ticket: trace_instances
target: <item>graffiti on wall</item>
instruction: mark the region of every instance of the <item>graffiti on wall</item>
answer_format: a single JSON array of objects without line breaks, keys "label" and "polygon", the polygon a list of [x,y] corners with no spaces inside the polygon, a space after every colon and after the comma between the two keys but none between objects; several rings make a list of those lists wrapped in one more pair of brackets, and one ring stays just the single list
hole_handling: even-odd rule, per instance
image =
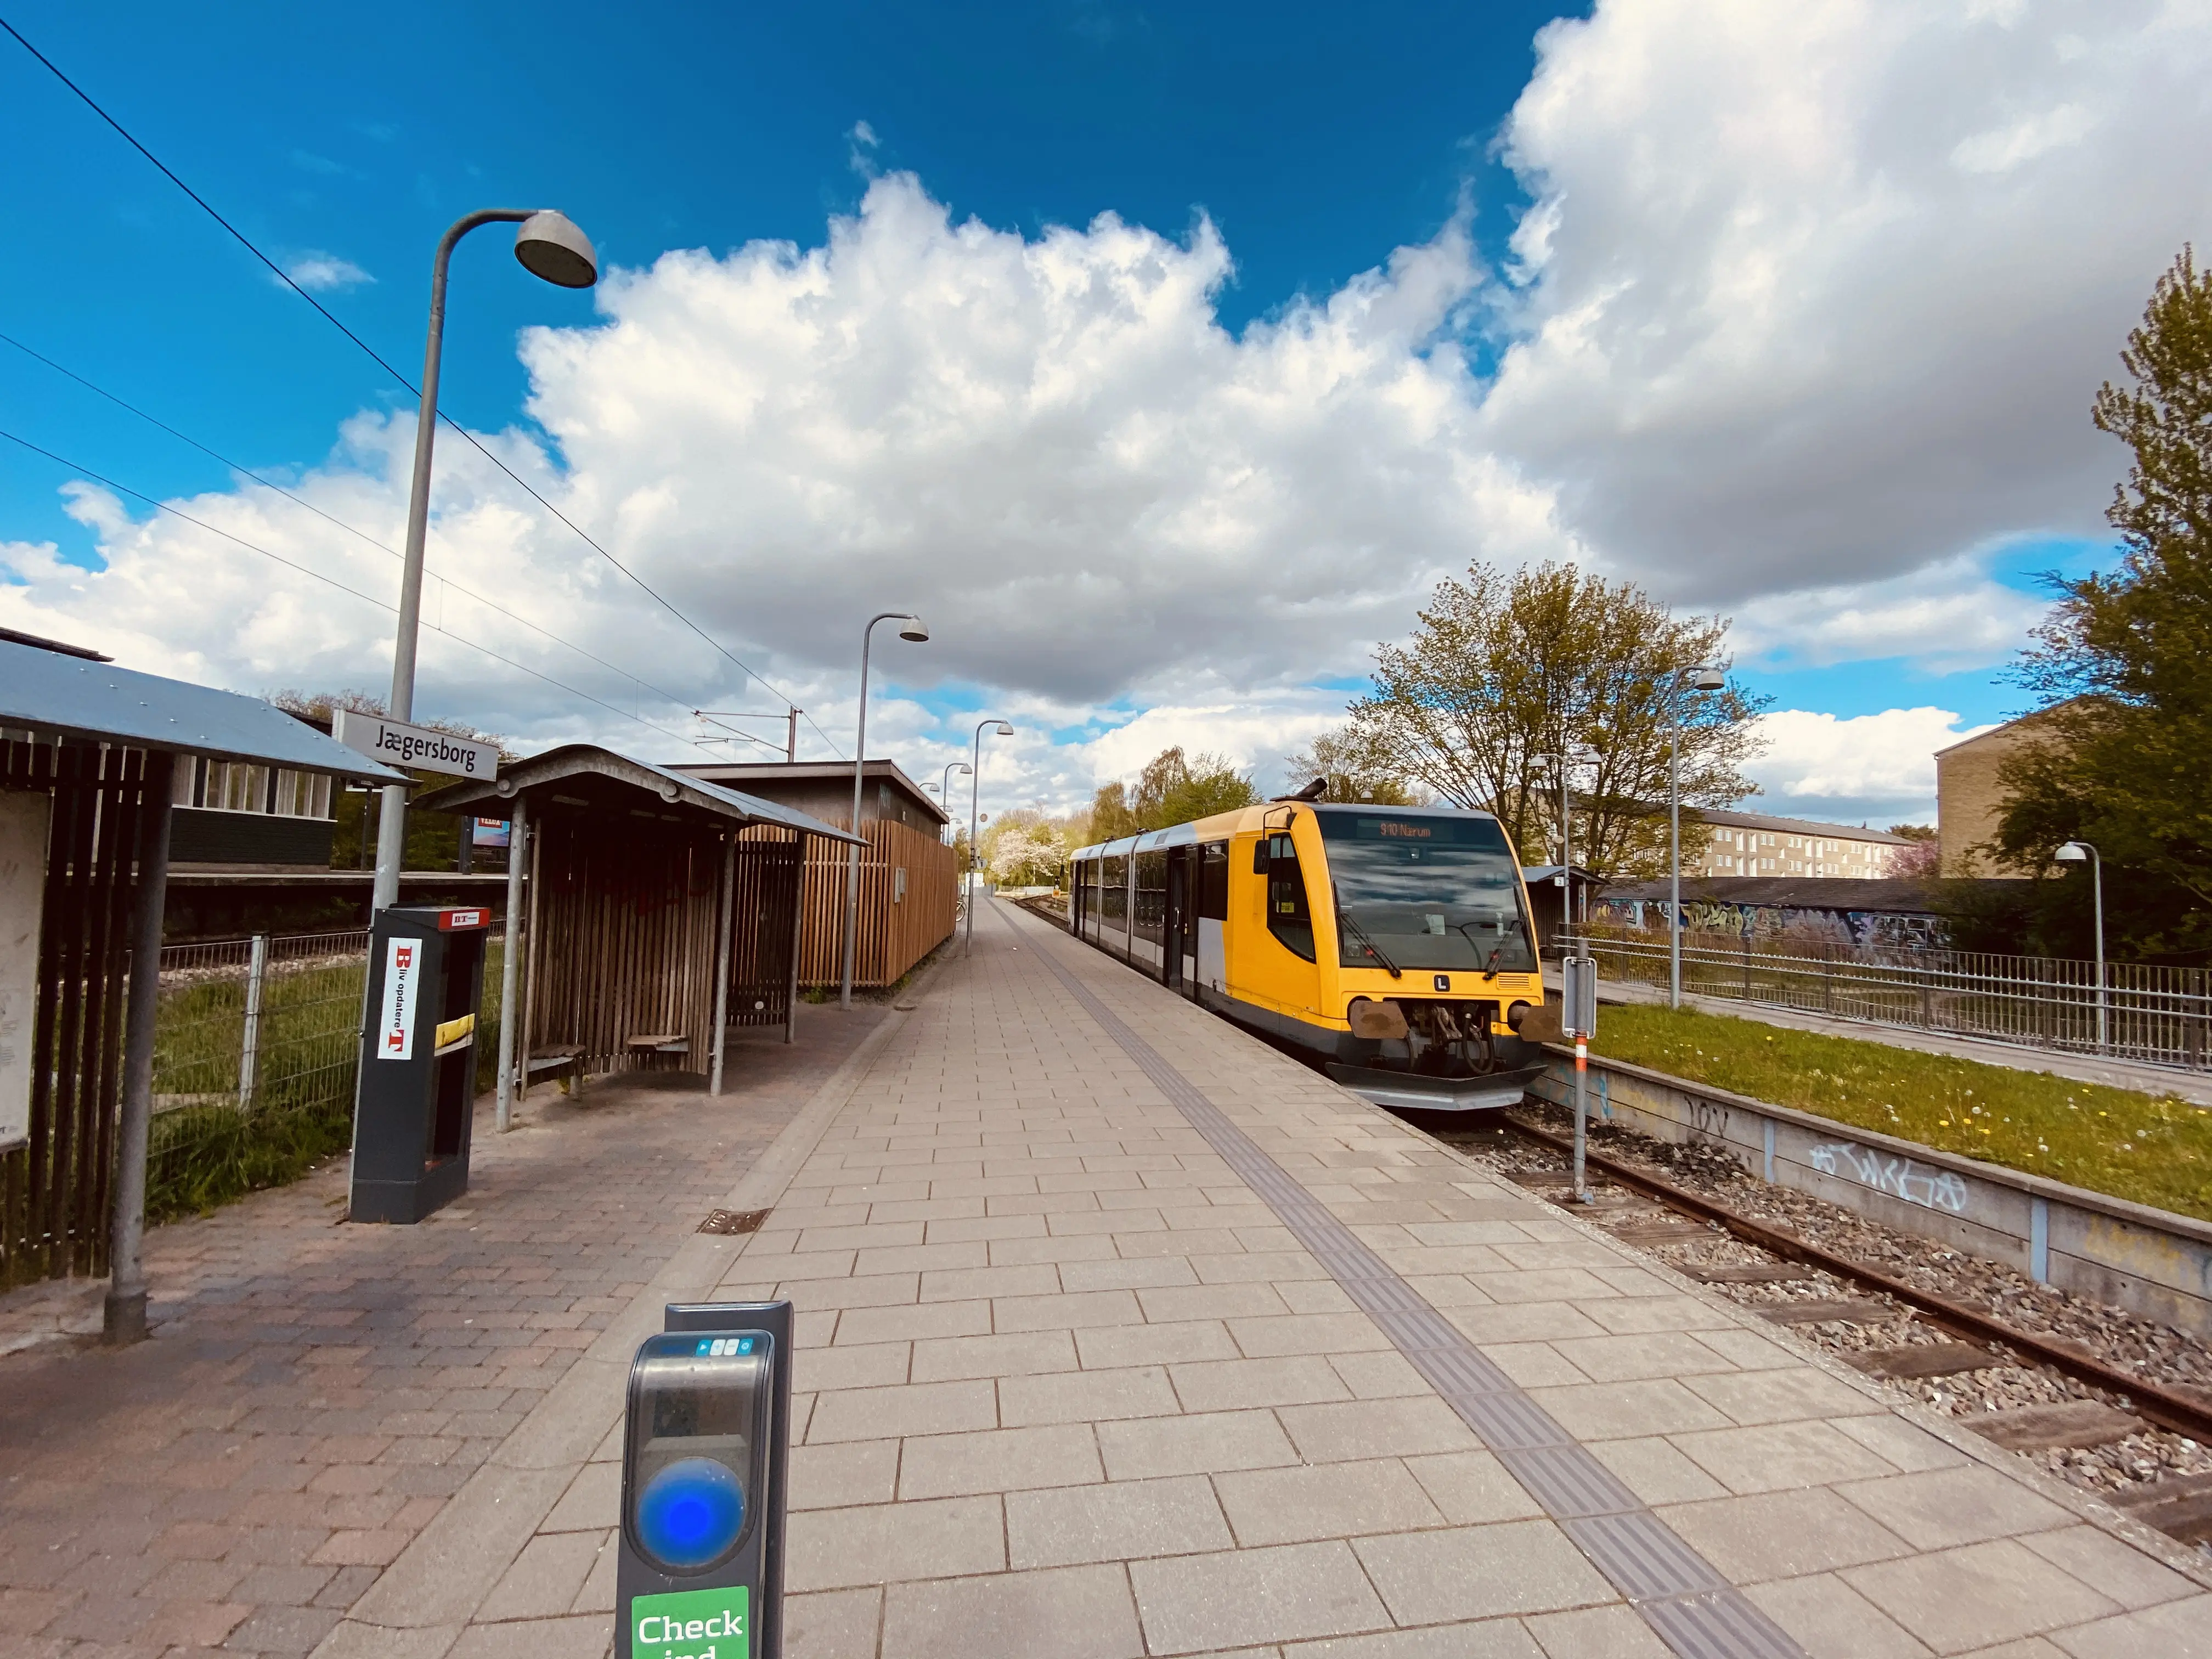
[{"label": "graffiti on wall", "polygon": [[1851,1180],[1910,1203],[1960,1215],[1965,1212],[1968,1194],[1965,1181],[1954,1173],[1919,1165],[1909,1158],[1881,1153],[1846,1142],[1817,1144],[1810,1149],[1808,1160],[1818,1172]]}]

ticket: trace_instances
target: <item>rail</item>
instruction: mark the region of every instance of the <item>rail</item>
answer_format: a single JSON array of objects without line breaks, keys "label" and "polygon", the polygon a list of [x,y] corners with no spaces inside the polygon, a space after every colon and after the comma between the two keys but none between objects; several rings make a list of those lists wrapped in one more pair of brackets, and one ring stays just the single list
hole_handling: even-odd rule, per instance
[{"label": "rail", "polygon": [[[1681,948],[1681,989],[1688,994],[1817,1012],[1836,1018],[2201,1071],[2212,1068],[2212,974],[2204,969],[2108,962],[2100,986],[2095,963],[1947,950],[1859,946],[1686,930]],[[1560,941],[1566,949],[1596,957],[1604,977],[1662,987],[1668,982],[1668,946],[1665,931],[1591,927]]]}]

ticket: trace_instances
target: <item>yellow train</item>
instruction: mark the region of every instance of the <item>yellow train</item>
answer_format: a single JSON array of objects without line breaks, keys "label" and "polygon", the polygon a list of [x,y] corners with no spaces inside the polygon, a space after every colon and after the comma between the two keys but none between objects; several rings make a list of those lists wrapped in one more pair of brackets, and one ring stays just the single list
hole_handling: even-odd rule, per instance
[{"label": "yellow train", "polygon": [[1386,1105],[1465,1109],[1517,1101],[1536,1048],[1516,1033],[1545,1000],[1528,896],[1516,856],[1500,822],[1484,811],[1334,804],[1294,797],[1081,849],[1071,855],[1070,931],[1195,1001],[1324,1066],[1340,1080]]}]

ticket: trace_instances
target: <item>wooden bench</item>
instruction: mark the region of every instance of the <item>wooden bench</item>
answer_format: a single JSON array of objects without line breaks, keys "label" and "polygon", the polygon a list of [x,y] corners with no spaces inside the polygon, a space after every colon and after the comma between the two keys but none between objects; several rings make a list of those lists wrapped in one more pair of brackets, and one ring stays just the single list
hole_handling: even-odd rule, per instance
[{"label": "wooden bench", "polygon": [[655,1056],[688,1056],[690,1047],[688,1036],[681,1032],[635,1035],[627,1037],[625,1046],[629,1053],[641,1062],[647,1070],[652,1068]]},{"label": "wooden bench", "polygon": [[538,1080],[556,1077],[564,1077],[572,1080],[572,1092],[580,1097],[585,1087],[586,1069],[583,1064],[586,1051],[580,1046],[569,1045],[538,1049],[526,1058],[523,1084],[524,1092]]}]

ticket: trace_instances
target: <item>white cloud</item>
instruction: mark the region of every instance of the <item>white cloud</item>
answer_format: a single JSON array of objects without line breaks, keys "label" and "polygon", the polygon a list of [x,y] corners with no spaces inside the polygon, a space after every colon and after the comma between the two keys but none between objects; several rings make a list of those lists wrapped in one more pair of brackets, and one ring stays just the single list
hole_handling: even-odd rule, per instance
[{"label": "white cloud", "polygon": [[1935,751],[1991,728],[1960,726],[1957,713],[1921,706],[1844,720],[1823,712],[1781,710],[1761,717],[1760,732],[1770,745],[1765,755],[1747,769],[1765,793],[1745,804],[1747,810],[1836,821],[1863,820],[1882,828],[1891,822],[1936,822]]},{"label": "white cloud", "polygon": [[[1401,635],[1434,581],[1473,560],[1575,556],[1741,617],[1741,650],[1785,665],[1903,656],[1933,668],[2001,659],[2034,607],[1987,576],[1987,550],[2027,534],[2094,531],[2121,456],[2084,413],[2159,269],[2209,218],[2212,24],[2199,4],[2072,0],[1899,7],[1864,0],[1601,0],[1591,19],[1551,26],[1503,144],[1534,198],[1502,272],[1485,270],[1460,222],[1338,289],[1232,337],[1214,313],[1231,252],[1203,217],[1178,239],[1104,216],[1029,236],[953,219],[911,175],[881,175],[818,246],[672,252],[604,283],[596,325],[526,335],[531,410],[558,452],[517,432],[487,440],[562,508],[844,739],[859,623],[879,607],[921,610],[936,641],[884,655],[872,726],[918,775],[967,749],[963,707],[981,696],[1024,722],[1001,787],[1069,799],[1176,739],[1269,765],[1341,702],[1311,684],[1364,669],[1373,641]],[[472,640],[682,732],[693,707],[750,708],[764,696],[458,443],[441,447],[431,560],[622,670],[600,667],[432,584],[422,704],[538,742],[590,732],[654,753],[677,745],[467,649]],[[12,544],[0,616],[158,668],[252,689],[288,684],[376,687],[388,671],[390,615],[194,527],[80,495],[106,568],[89,572]],[[391,556],[249,485],[174,505],[367,594],[394,594]],[[388,546],[398,545],[411,420],[362,415],[298,490]],[[1770,779],[1809,802],[1923,787],[1844,777],[1831,759]],[[293,267],[303,286],[371,280],[349,261],[309,252]],[[1930,730],[1891,726],[1883,740],[1924,758]],[[1486,380],[1462,347],[1478,337],[1498,366]],[[1055,746],[1033,732],[1073,728],[1105,735]]]},{"label": "white cloud", "polygon": [[2009,659],[2047,610],[2047,602],[1992,580],[1980,559],[1966,555],[1874,582],[1819,586],[1762,596],[1738,607],[1729,642],[1740,658],[1771,667],[1817,666],[1888,658],[1909,659],[1924,672],[1942,672],[1987,666]]},{"label": "white cloud", "polygon": [[286,262],[285,271],[294,283],[313,293],[340,291],[376,281],[369,272],[350,261],[321,251],[309,250]]},{"label": "white cloud", "polygon": [[1889,577],[2025,530],[2095,532],[2123,453],[2089,427],[2087,407],[2160,270],[2212,221],[2212,177],[2200,162],[2212,118],[2212,19],[2196,0],[2037,0],[2017,5],[1897,4],[1869,0],[1601,0],[1589,21],[1551,24],[1540,36],[1540,64],[1505,130],[1504,152],[1538,199],[1516,243],[1528,285],[1500,322],[1510,343],[1481,425],[1489,443],[1559,489],[1565,519],[1598,547],[1674,594],[1716,604],[1819,583]]}]

